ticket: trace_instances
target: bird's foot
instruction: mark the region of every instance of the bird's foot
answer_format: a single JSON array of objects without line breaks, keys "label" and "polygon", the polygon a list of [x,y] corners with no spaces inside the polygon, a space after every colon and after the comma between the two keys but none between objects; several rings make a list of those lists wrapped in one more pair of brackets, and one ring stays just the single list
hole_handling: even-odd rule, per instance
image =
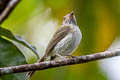
[{"label": "bird's foot", "polygon": [[67,60],[65,56],[62,56],[58,54],[55,54],[66,62],[64,63],[67,63]]}]

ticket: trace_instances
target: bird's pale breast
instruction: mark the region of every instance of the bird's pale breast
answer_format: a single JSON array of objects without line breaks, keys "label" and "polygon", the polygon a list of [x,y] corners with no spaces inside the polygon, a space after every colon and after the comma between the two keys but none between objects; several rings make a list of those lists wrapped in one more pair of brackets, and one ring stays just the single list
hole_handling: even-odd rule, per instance
[{"label": "bird's pale breast", "polygon": [[75,51],[79,44],[81,40],[82,36],[80,30],[77,26],[73,27],[72,26],[72,31],[67,35],[59,42],[58,42],[52,51],[53,55],[54,54],[56,53],[61,55],[62,56],[70,55],[71,54]]}]

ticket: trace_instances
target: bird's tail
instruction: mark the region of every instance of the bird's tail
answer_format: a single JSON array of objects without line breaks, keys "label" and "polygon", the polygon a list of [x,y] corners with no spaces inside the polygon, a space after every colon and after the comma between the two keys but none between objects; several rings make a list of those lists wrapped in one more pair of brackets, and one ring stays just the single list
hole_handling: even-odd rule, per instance
[{"label": "bird's tail", "polygon": [[[30,71],[28,72],[27,72],[26,76],[30,77],[29,78],[36,72],[34,71]],[[47,56],[43,56],[42,58],[37,61],[37,63],[45,61],[46,57]]]}]

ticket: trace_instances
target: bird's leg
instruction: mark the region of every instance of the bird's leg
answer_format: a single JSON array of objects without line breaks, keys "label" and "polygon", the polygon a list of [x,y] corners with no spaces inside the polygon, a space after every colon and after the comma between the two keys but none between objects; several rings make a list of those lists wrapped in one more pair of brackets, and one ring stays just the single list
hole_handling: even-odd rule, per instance
[{"label": "bird's leg", "polygon": [[55,55],[59,57],[62,59],[67,59],[65,57],[58,54]]},{"label": "bird's leg", "polygon": [[65,60],[65,63],[67,63],[67,59],[64,57],[66,56],[62,56],[58,54],[55,55],[59,57],[64,60]]},{"label": "bird's leg", "polygon": [[65,59],[67,59],[65,57],[58,54],[54,54],[56,55],[51,56],[50,60],[54,60],[58,58]]}]

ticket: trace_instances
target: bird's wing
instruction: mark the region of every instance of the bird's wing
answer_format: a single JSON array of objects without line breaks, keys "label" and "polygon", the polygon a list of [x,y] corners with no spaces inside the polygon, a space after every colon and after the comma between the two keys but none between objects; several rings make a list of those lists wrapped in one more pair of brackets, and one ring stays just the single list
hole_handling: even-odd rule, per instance
[{"label": "bird's wing", "polygon": [[[71,30],[70,26],[62,26],[64,27],[60,27],[56,32],[53,37],[50,41],[48,45],[46,50],[46,54],[40,59],[36,62],[41,62],[45,60],[45,59],[48,55],[58,42],[66,36],[70,31]],[[28,77],[31,77],[35,71],[29,71],[27,74]]]},{"label": "bird's wing", "polygon": [[48,45],[46,50],[46,54],[44,55],[48,55],[58,42],[64,38],[70,31],[71,30],[70,26],[62,26],[64,27],[60,27],[56,32],[53,37],[50,41]]}]

